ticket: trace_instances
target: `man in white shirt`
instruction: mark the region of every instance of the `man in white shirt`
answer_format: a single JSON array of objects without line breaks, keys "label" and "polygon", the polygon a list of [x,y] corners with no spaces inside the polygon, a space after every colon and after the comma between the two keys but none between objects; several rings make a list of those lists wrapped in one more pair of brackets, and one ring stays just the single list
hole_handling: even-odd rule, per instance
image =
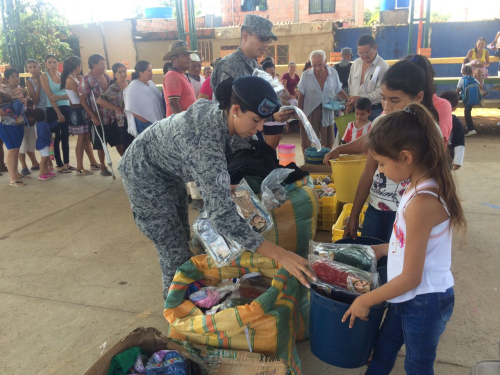
[{"label": "man in white shirt", "polygon": [[352,108],[360,97],[365,97],[371,100],[372,104],[372,113],[368,120],[372,121],[382,113],[383,109],[381,103],[382,98],[381,89],[382,80],[389,66],[378,54],[378,46],[371,35],[363,35],[358,38],[357,45],[357,53],[359,57],[352,65],[348,81],[350,98],[346,105]]},{"label": "man in white shirt", "polygon": [[191,60],[192,58],[188,72],[188,77],[190,82],[194,89],[195,93],[195,97],[197,98],[200,92],[202,86],[205,80],[205,77],[201,75],[202,63],[197,55],[192,55]]}]

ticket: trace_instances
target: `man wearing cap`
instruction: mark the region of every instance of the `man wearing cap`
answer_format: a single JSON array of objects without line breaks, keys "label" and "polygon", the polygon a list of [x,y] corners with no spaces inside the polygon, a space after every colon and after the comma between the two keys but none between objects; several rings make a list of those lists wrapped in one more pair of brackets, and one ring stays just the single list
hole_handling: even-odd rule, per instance
[{"label": "man wearing cap", "polygon": [[382,98],[381,89],[382,81],[385,74],[390,66],[378,54],[378,46],[374,38],[370,35],[361,35],[357,41],[357,52],[359,57],[352,65],[348,81],[349,85],[349,90],[350,98],[346,105],[352,108],[360,97],[366,97],[372,101],[372,113],[369,118],[371,122],[382,113],[383,109],[381,103]]},{"label": "man wearing cap", "polygon": [[[171,43],[169,47],[169,51],[163,58],[164,61],[172,60],[172,67],[168,71],[163,80],[163,90],[167,108],[166,117],[176,114],[186,111],[196,100],[195,90],[186,72],[194,60],[199,61],[198,57],[194,52],[189,50],[187,43],[180,40]],[[198,189],[194,182],[190,181],[186,184],[189,202],[193,202],[193,209],[201,210],[204,204]]]},{"label": "man wearing cap", "polygon": [[[255,15],[246,15],[241,28],[241,39],[239,48],[233,53],[223,58],[214,69],[211,78],[211,86],[215,94],[216,87],[223,81],[228,78],[235,79],[244,76],[248,76],[252,75],[255,69],[263,70],[256,60],[261,57],[267,52],[267,48],[271,40],[277,41],[277,37],[272,31],[273,23],[269,20],[263,17]],[[285,122],[294,114],[294,110],[288,111],[281,111],[272,115],[272,121]],[[218,98],[214,95],[213,100],[218,102]]]},{"label": "man wearing cap", "polygon": [[199,61],[191,61],[188,73],[188,78],[195,91],[195,95],[197,99],[200,92],[202,86],[205,81],[205,77],[201,75],[202,64],[201,60]]},{"label": "man wearing cap", "polygon": [[[279,110],[280,104],[273,87],[262,78],[249,76],[235,80],[229,79],[221,83],[215,91],[220,103],[198,100],[186,111],[155,123],[129,146],[118,166],[131,206],[136,225],[154,243],[158,253],[162,270],[163,294],[165,299],[177,268],[192,257],[189,247],[190,230],[187,199],[183,182],[195,180],[206,203],[205,212],[212,228],[220,235],[239,244],[247,251],[259,253],[275,260],[303,283],[308,284],[305,276],[314,277],[307,268],[307,261],[299,256],[267,241],[250,227],[247,220],[239,215],[231,195],[231,180],[227,167],[226,156],[234,151],[229,145],[232,138],[248,137],[262,130],[265,119]],[[214,252],[225,250],[212,242]],[[202,237],[208,244],[209,238]]]},{"label": "man wearing cap", "polygon": [[339,76],[339,78],[342,84],[342,88],[348,95],[348,82],[350,71],[352,64],[351,60],[352,58],[352,49],[348,47],[341,48],[341,60],[338,64],[334,65],[334,69],[335,68]]},{"label": "man wearing cap", "polygon": [[187,110],[196,100],[195,91],[186,73],[190,67],[191,61],[191,57],[196,58],[194,51],[190,51],[186,42],[178,40],[172,42],[169,47],[169,52],[163,58],[164,62],[171,60],[172,66],[165,76],[163,82],[163,90],[166,102],[167,113],[167,117]]}]

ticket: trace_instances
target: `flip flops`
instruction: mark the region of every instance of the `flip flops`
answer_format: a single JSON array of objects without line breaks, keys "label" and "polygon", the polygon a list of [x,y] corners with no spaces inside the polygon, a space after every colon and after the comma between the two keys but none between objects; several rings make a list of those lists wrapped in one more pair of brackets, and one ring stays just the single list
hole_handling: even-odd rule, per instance
[{"label": "flip flops", "polygon": [[112,176],[112,173],[108,170],[104,170],[106,171],[102,171],[99,173],[103,176]]},{"label": "flip flops", "polygon": [[9,183],[10,186],[17,187],[22,187],[27,185],[23,182],[24,181],[19,180],[12,182]]},{"label": "flip flops", "polygon": [[67,168],[62,168],[64,169],[58,170],[58,173],[62,173],[67,174],[73,172]]}]

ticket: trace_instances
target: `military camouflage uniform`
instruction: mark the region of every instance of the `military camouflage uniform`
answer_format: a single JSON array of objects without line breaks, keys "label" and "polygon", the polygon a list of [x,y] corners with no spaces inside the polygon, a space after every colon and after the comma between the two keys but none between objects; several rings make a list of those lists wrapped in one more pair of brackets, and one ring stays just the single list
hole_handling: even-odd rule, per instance
[{"label": "military camouflage uniform", "polygon": [[255,68],[262,70],[261,68],[257,61],[257,60],[246,57],[239,47],[235,52],[223,58],[215,67],[211,77],[211,86],[214,92],[213,98],[216,99],[215,92],[216,87],[223,81],[228,78],[232,78],[235,79],[244,76],[252,75]]},{"label": "military camouflage uniform", "polygon": [[190,258],[189,242],[190,230],[188,218],[188,210],[187,195],[184,183],[188,181],[195,181],[201,193],[207,211],[214,227],[219,233],[241,244],[250,251],[255,251],[265,239],[250,229],[248,224],[237,214],[235,205],[230,195],[230,181],[226,161],[226,153],[232,152],[228,145],[232,137],[229,135],[227,122],[224,112],[218,109],[218,105],[206,100],[198,100],[186,111],[155,123],[137,137],[124,154],[118,166],[128,195],[136,224],[147,237],[154,242],[158,252],[163,276],[163,294],[165,299],[177,267]]}]

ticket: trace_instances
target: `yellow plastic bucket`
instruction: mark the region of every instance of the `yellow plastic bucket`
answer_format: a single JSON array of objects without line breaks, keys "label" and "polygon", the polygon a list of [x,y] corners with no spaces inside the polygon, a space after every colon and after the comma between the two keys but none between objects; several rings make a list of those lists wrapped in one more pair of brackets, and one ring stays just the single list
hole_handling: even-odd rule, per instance
[{"label": "yellow plastic bucket", "polygon": [[336,193],[338,201],[344,203],[353,203],[360,178],[366,164],[367,156],[365,155],[349,155],[347,156],[341,156],[337,159],[330,161],[332,169],[332,175],[336,188]]}]

